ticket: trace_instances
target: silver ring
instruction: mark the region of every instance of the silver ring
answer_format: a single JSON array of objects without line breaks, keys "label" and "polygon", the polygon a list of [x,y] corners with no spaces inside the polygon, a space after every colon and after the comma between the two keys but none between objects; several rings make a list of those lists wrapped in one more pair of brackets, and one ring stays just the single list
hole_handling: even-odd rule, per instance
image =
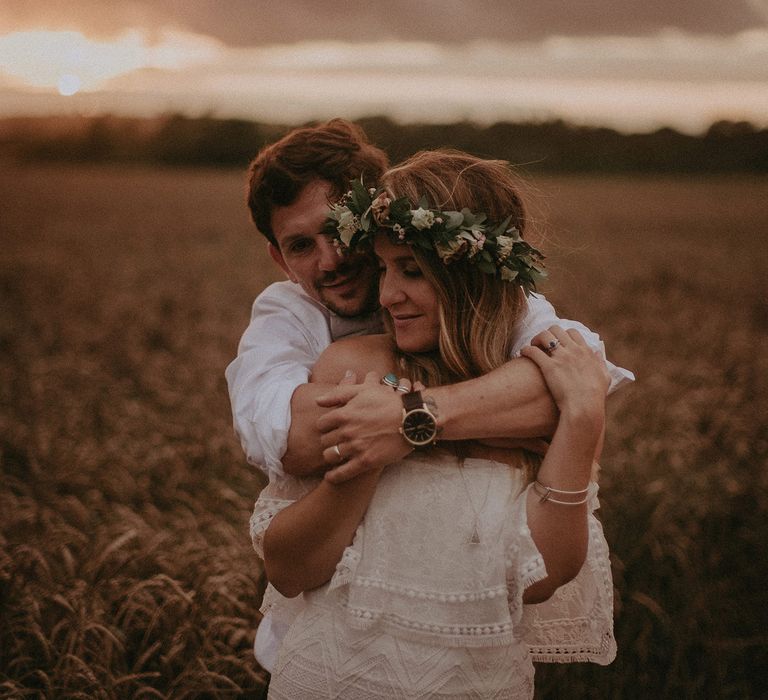
[{"label": "silver ring", "polygon": [[404,393],[410,393],[411,390],[407,387],[403,385],[398,384],[398,385],[395,390],[398,392]]},{"label": "silver ring", "polygon": [[338,444],[335,444],[332,448],[335,452],[337,455],[340,461],[344,460],[343,459],[342,455],[339,448]]},{"label": "silver ring", "polygon": [[557,348],[560,343],[559,339],[550,340],[547,346],[547,352],[550,354]]}]

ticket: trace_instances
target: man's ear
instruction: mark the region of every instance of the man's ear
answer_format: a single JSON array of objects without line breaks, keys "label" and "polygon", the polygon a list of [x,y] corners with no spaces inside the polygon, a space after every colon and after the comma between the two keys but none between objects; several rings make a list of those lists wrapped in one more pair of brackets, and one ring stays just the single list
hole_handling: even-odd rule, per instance
[{"label": "man's ear", "polygon": [[297,279],[287,265],[279,249],[270,242],[268,245],[268,251],[273,260],[278,266],[282,268],[285,273],[292,282],[297,283]]}]

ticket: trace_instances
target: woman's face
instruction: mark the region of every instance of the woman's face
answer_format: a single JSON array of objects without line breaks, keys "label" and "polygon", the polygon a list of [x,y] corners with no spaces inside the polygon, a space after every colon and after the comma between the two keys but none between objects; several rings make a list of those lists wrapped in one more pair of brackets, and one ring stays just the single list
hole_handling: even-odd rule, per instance
[{"label": "woman's face", "polygon": [[410,352],[425,352],[437,349],[440,329],[437,296],[433,286],[424,276],[412,253],[410,245],[394,245],[386,235],[376,235],[374,242],[374,249],[380,267],[379,297],[381,305],[388,311],[391,317],[397,346],[402,350]]}]

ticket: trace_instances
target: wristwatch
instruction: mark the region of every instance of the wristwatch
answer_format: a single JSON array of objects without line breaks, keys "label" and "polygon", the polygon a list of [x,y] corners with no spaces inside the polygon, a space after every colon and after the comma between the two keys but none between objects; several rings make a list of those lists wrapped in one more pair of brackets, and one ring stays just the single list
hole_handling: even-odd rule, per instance
[{"label": "wristwatch", "polygon": [[402,395],[403,407],[403,417],[400,432],[408,443],[415,447],[421,447],[433,444],[436,440],[438,435],[438,429],[436,416],[424,400],[420,391],[413,391]]}]

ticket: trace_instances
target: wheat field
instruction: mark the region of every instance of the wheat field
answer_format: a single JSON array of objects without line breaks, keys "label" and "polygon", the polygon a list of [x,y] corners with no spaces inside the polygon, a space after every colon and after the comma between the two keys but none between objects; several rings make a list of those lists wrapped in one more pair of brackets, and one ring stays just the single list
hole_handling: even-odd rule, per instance
[{"label": "wheat field", "polygon": [[[250,303],[264,285],[279,278],[246,216],[243,172],[53,165],[5,166],[0,170],[0,457],[0,698],[247,698],[256,695],[264,676],[250,654],[262,582],[259,563],[250,547],[246,522],[263,480],[246,462],[233,434],[223,373],[247,321]],[[580,665],[537,669],[538,698],[756,698],[768,696],[768,563],[765,554],[768,531],[768,352],[768,179],[546,177],[530,183],[533,218],[546,237],[551,278],[544,290],[564,316],[579,318],[602,334],[612,359],[637,373],[637,382],[611,398],[601,486],[601,515],[612,552],[616,597],[617,660],[607,668]]]}]

